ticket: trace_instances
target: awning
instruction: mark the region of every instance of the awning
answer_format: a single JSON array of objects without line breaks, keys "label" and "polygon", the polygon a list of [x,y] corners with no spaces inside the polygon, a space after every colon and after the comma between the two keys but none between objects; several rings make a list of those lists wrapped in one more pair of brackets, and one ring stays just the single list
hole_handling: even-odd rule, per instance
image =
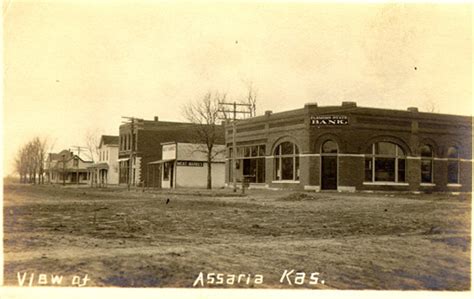
[{"label": "awning", "polygon": [[109,167],[107,163],[97,163],[95,164],[94,164],[90,166],[86,167],[88,168],[97,169],[108,169]]},{"label": "awning", "polygon": [[163,160],[159,160],[147,163],[150,165],[160,164],[176,160],[174,159],[167,159]]},{"label": "awning", "polygon": [[127,161],[131,158],[120,158],[116,161],[120,162]]}]

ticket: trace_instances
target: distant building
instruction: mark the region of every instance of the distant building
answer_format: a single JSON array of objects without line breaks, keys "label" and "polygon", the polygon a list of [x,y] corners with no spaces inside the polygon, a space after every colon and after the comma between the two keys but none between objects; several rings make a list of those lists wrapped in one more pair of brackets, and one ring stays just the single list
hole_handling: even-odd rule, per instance
[{"label": "distant building", "polygon": [[[196,131],[198,125],[190,123],[159,121],[156,116],[154,120],[135,119],[128,123],[122,124],[119,128],[119,184],[129,184],[136,186],[142,185],[149,186],[157,186],[160,181],[158,165],[148,163],[162,159],[162,151],[161,144],[165,142],[200,143],[200,140]],[[224,125],[217,125],[217,144],[224,144]],[[146,175],[155,172],[156,176]]]},{"label": "distant building", "polygon": [[99,155],[97,163],[89,166],[91,185],[102,186],[111,185],[109,184],[115,185],[119,183],[118,149],[119,140],[119,136],[102,135],[100,141],[98,149],[98,153]]},{"label": "distant building", "polygon": [[58,153],[49,153],[46,161],[45,162],[45,171],[46,181],[50,183],[78,183],[88,183],[89,177],[88,167],[94,163],[82,157],[80,157],[69,150],[64,150]]},{"label": "distant building", "polygon": [[[147,177],[153,176],[159,179],[153,181],[155,185],[149,187],[168,188],[190,187],[201,188],[206,188],[207,184],[208,163],[207,160],[207,150],[205,144],[197,144],[173,142],[162,143],[162,159],[148,164],[160,166],[157,168],[148,167]],[[225,186],[225,145],[214,145],[212,153],[211,171],[212,185],[213,188],[221,188]],[[152,172],[158,171],[158,174]]]},{"label": "distant building", "polygon": [[410,108],[406,111],[359,107],[353,102],[343,102],[341,106],[328,106],[320,107],[314,103],[305,104],[304,108],[278,113],[267,111],[265,115],[236,121],[236,151],[232,149],[233,139],[232,126],[229,122],[226,128],[227,161],[226,182],[230,185],[233,181],[232,158],[236,158],[236,181],[248,180],[251,187],[349,191],[362,190],[406,191],[463,191],[470,192],[472,187],[472,117],[419,112],[417,108]]}]

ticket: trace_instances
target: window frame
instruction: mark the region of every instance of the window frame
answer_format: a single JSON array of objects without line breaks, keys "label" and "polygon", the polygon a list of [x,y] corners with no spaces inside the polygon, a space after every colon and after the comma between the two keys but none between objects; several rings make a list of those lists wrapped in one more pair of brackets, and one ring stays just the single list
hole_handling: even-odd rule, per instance
[{"label": "window frame", "polygon": [[[365,155],[364,164],[364,182],[377,184],[378,183],[385,183],[406,184],[406,175],[407,169],[406,165],[407,157],[402,147],[398,144],[394,142],[386,141],[379,141],[371,144],[371,153]],[[393,174],[394,180],[376,180],[376,163],[377,159],[394,159],[394,167]],[[376,143],[389,143],[395,146],[395,155],[381,154],[376,154]],[[403,170],[403,180],[399,180],[400,172],[400,166],[399,164],[402,160],[404,165]],[[369,161],[369,165],[371,172],[371,177],[369,181],[367,178],[367,161]]]},{"label": "window frame", "polygon": [[[434,182],[434,147],[428,144],[422,144],[420,147],[420,183],[423,184],[433,184]],[[428,181],[424,181],[423,178],[424,178],[423,174],[424,172],[422,166],[423,168],[423,162],[426,161],[430,163],[430,171],[429,176],[430,174],[430,180]],[[424,147],[428,147],[430,151],[430,156],[423,156],[422,151],[423,146]]]},{"label": "window frame", "polygon": [[[300,178],[300,152],[298,147],[296,143],[289,141],[283,141],[278,144],[275,148],[274,153],[274,160],[273,164],[274,168],[273,175],[273,182],[299,182]],[[292,158],[292,179],[283,179],[283,175],[282,170],[283,166],[283,159],[287,159]],[[281,154],[282,145],[289,142],[292,146],[292,154]]]},{"label": "window frame", "polygon": [[[447,163],[446,165],[447,169],[446,173],[447,177],[447,184],[450,185],[455,185],[460,184],[460,159],[459,148],[456,146],[449,146],[446,153],[447,159]],[[456,167],[456,182],[450,181],[450,172],[449,167],[450,169],[450,164],[452,164],[455,163]],[[449,153],[450,149],[452,149],[456,150],[456,157],[449,157]]]}]

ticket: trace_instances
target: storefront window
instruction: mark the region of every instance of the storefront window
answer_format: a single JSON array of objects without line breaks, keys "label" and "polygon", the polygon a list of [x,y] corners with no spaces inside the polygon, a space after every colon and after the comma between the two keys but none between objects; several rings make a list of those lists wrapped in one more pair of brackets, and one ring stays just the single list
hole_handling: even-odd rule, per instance
[{"label": "storefront window", "polygon": [[[260,144],[261,145],[241,146],[237,147],[236,169],[242,169],[241,175],[250,183],[261,183],[265,182],[265,144]],[[230,168],[229,173],[229,180],[232,180],[233,177],[232,168]],[[233,163],[230,160],[229,163]],[[242,168],[239,168],[241,164]]]},{"label": "storefront window", "polygon": [[397,144],[388,142],[380,142],[372,144],[371,151],[366,157],[365,162],[365,180],[371,182],[405,182],[405,154],[401,148]]},{"label": "storefront window", "polygon": [[447,154],[448,158],[448,183],[451,184],[458,184],[459,182],[459,156],[458,149],[455,147],[450,147],[448,150]]},{"label": "storefront window", "polygon": [[274,176],[275,180],[299,180],[299,152],[297,147],[294,143],[288,142],[284,142],[276,147],[274,155],[275,155],[275,174]]},{"label": "storefront window", "polygon": [[433,181],[433,151],[431,146],[427,145],[423,145],[420,149],[421,163],[421,182],[424,183],[432,183]]}]

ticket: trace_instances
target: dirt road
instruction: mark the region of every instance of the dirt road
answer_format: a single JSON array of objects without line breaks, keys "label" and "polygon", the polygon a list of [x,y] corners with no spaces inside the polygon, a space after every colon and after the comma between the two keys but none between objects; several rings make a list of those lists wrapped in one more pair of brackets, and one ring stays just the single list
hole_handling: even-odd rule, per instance
[{"label": "dirt road", "polygon": [[[86,286],[171,287],[203,287],[358,289],[407,289],[470,290],[470,233],[471,199],[466,196],[441,195],[306,193],[284,191],[252,190],[245,196],[236,195],[230,190],[204,191],[182,190],[173,192],[157,191],[128,191],[116,188],[98,189],[51,186],[6,185],[4,189],[4,222],[5,284],[10,285],[28,284],[39,285],[47,277],[46,285],[52,285],[51,275],[63,275],[62,287],[83,283],[86,274]],[[310,275],[319,277],[318,284],[310,283]],[[285,270],[294,271],[280,282]],[[222,274],[223,282],[218,284],[217,274]],[[41,280],[38,274],[46,274]],[[204,278],[199,281],[200,272]]]}]

